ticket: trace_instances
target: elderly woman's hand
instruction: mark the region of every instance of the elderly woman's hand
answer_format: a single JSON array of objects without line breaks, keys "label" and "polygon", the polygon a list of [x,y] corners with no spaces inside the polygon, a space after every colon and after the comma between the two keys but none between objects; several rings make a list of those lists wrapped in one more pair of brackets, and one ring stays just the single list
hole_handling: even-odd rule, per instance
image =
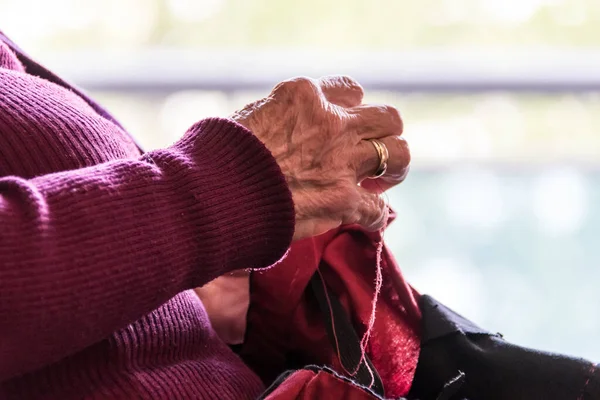
[{"label": "elderly woman's hand", "polygon": [[[373,105],[362,105],[363,91],[360,85],[350,78],[342,76],[332,76],[315,80],[307,78],[297,78],[277,84],[268,97],[250,104],[233,115],[233,119],[251,130],[270,150],[281,168],[291,190],[296,210],[296,227],[294,239],[318,235],[343,224],[357,223],[372,231],[382,227],[387,218],[388,211],[380,192],[404,180],[411,156],[406,143],[400,136],[404,126],[397,110],[391,106]],[[375,173],[381,162],[375,146],[368,139],[377,139],[387,147],[389,154],[388,167],[385,175],[375,181],[367,179]]]}]

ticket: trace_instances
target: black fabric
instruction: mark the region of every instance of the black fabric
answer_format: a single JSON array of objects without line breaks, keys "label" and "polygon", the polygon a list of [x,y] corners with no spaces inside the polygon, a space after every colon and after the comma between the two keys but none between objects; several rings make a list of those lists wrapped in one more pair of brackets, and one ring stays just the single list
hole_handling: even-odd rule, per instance
[{"label": "black fabric", "polygon": [[426,343],[432,340],[455,333],[472,334],[480,334],[491,335],[492,333],[482,328],[451,310],[428,295],[423,295],[420,302],[419,306],[423,314],[422,323],[421,343]]},{"label": "black fabric", "polygon": [[[533,350],[508,343],[498,334],[493,334],[479,327],[441,304],[431,297],[424,295],[419,302],[423,317],[423,326],[421,352],[409,399],[432,400],[443,398],[449,400],[595,400],[600,399],[600,367],[586,360]],[[459,374],[464,374],[464,380],[449,397],[440,393],[447,392],[448,386]]]},{"label": "black fabric", "polygon": [[[357,370],[356,374],[350,378],[363,387],[370,387],[372,391],[384,397],[384,388],[380,376],[367,355],[362,356],[362,352],[359,338],[343,306],[337,297],[327,286],[318,273],[315,273],[311,279],[311,287],[319,306],[328,336],[333,347],[340,356],[340,361],[347,369],[352,371]],[[338,350],[336,346],[340,346]]]},{"label": "black fabric", "polygon": [[461,371],[459,371],[459,374],[446,383],[444,385],[441,391],[436,398],[436,400],[451,400],[459,391],[465,381],[465,374]]}]

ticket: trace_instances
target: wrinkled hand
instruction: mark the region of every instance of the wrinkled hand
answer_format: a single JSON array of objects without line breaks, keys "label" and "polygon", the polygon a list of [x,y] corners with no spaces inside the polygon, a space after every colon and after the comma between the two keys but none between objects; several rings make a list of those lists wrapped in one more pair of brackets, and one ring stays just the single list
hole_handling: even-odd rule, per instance
[{"label": "wrinkled hand", "polygon": [[[305,78],[295,78],[278,84],[267,97],[250,104],[232,116],[234,120],[251,130],[266,146],[274,156],[287,180],[295,203],[296,221],[295,240],[320,234],[343,224],[357,223],[370,230],[380,229],[387,219],[388,210],[381,195],[382,191],[402,181],[408,170],[410,155],[406,142],[401,138],[403,123],[398,111],[391,106],[377,105],[362,105],[363,89],[355,80],[344,76],[331,76],[316,80]],[[384,176],[375,180],[367,179],[379,167],[379,159],[374,146],[368,139],[377,139],[385,144],[389,152],[388,170]]]}]

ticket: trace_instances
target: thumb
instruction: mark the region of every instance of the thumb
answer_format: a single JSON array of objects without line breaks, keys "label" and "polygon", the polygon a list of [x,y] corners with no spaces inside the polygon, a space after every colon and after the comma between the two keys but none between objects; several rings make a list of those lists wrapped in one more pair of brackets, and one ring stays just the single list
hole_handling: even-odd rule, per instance
[{"label": "thumb", "polygon": [[360,225],[370,231],[375,231],[383,228],[389,216],[389,210],[383,198],[380,194],[372,192],[359,186],[358,188],[360,199],[358,206],[353,214],[347,221],[342,221],[347,224],[355,223]]}]

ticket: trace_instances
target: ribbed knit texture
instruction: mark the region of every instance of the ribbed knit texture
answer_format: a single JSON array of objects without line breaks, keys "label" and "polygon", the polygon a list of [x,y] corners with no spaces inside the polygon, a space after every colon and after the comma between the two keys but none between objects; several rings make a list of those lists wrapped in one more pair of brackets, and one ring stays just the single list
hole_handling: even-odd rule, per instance
[{"label": "ribbed knit texture", "polygon": [[267,149],[244,127],[223,119],[206,119],[191,127],[173,147],[141,155],[135,143],[113,118],[83,94],[31,60],[0,34],[0,399],[252,399],[263,389],[259,379],[215,336],[200,300],[189,290],[233,269],[267,267],[282,258],[291,242],[294,220],[293,204],[284,177]]}]

